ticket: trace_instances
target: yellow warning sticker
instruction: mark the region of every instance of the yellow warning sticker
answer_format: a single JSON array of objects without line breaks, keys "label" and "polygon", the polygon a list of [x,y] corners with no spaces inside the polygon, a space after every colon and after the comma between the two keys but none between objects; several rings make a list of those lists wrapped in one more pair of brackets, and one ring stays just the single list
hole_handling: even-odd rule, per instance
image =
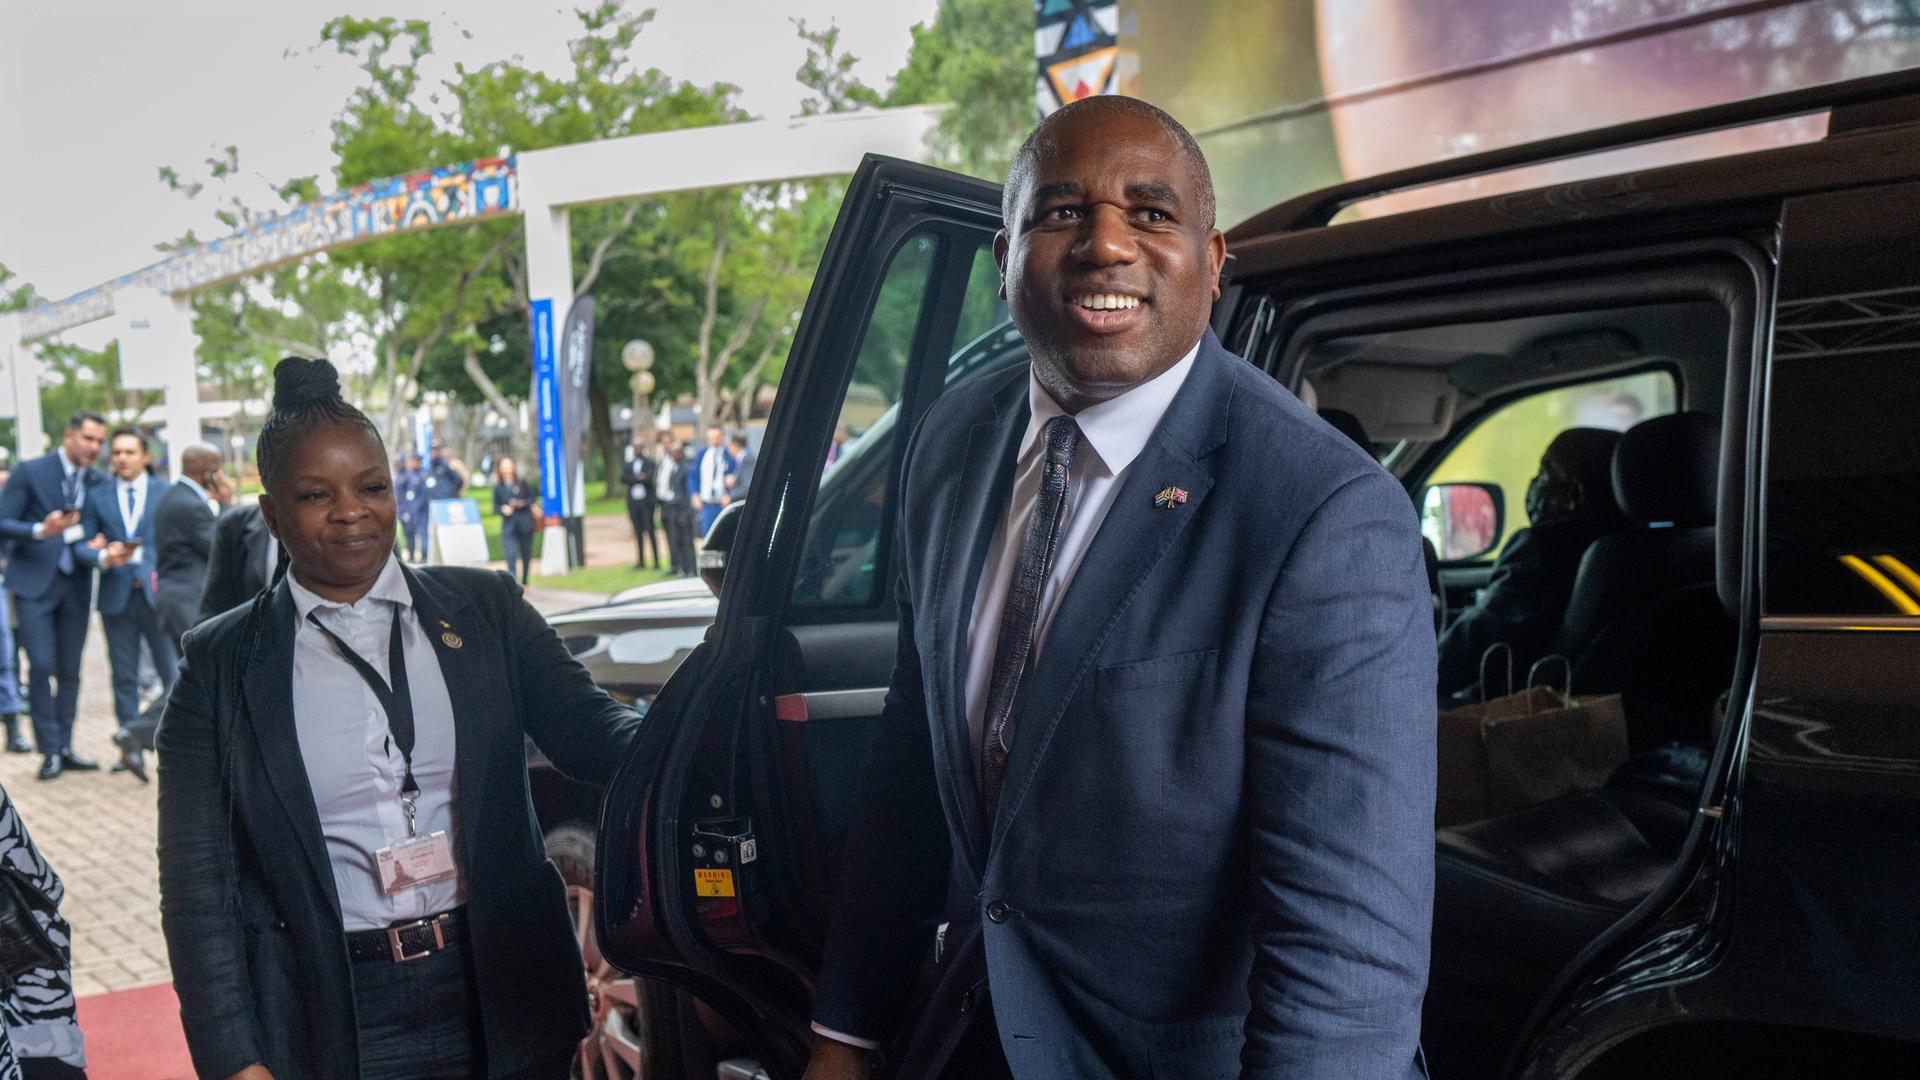
[{"label": "yellow warning sticker", "polygon": [[696,895],[703,897],[735,897],[733,873],[728,869],[716,869],[696,868],[694,872]]}]

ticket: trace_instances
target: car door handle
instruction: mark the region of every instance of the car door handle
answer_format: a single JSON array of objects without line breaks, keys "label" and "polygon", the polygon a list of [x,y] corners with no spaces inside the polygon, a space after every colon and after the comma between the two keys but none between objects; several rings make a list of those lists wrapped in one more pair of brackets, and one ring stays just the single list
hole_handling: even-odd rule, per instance
[{"label": "car door handle", "polygon": [[879,716],[884,707],[887,690],[883,688],[807,692],[779,695],[773,701],[775,716],[779,720],[797,723]]}]

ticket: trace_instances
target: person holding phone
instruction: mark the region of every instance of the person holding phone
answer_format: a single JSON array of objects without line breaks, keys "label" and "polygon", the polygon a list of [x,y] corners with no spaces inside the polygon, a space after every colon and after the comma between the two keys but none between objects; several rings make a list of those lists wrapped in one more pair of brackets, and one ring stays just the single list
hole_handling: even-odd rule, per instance
[{"label": "person holding phone", "polygon": [[180,450],[176,482],[156,501],[154,529],[154,569],[157,574],[156,595],[162,626],[177,648],[181,638],[195,623],[208,570],[216,518],[233,500],[233,489],[221,473],[221,452],[209,444],[195,443]]},{"label": "person holding phone", "polygon": [[79,511],[88,490],[105,479],[92,466],[106,436],[105,420],[98,414],[81,410],[68,419],[59,448],[18,465],[0,492],[0,542],[10,545],[4,581],[18,616],[20,643],[28,657],[29,695],[36,745],[44,760],[38,778],[51,781],[65,771],[96,771],[98,764],[72,752],[71,737],[78,705],[79,683],[92,589],[92,569],[74,553],[74,546],[84,540]]},{"label": "person holding phone", "polygon": [[101,570],[97,601],[107,645],[118,728],[112,737],[122,756],[115,770],[130,772],[143,783],[148,781],[143,752],[152,748],[155,724],[140,712],[138,683],[141,641],[146,641],[163,687],[170,688],[177,669],[176,645],[161,625],[153,563],[155,528],[159,500],[172,485],[149,474],[150,454],[146,436],[130,427],[113,431],[109,445],[109,463],[114,481],[97,485],[88,493],[81,515],[82,534],[92,539],[74,549],[77,556]]}]

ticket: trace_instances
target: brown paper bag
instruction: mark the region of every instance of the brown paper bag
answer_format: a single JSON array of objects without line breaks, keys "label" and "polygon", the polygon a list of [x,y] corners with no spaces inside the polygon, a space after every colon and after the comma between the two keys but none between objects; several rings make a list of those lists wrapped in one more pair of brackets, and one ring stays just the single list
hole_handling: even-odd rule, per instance
[{"label": "brown paper bag", "polygon": [[[1508,650],[1508,694],[1442,712],[1439,717],[1437,827],[1488,818],[1571,793],[1599,787],[1628,756],[1624,708],[1618,694],[1576,699],[1564,689],[1534,683],[1542,667],[1564,658],[1550,657],[1533,666],[1526,688],[1511,693],[1511,654]],[[1490,647],[1482,663],[1482,693],[1488,691],[1487,666],[1504,645]]]}]

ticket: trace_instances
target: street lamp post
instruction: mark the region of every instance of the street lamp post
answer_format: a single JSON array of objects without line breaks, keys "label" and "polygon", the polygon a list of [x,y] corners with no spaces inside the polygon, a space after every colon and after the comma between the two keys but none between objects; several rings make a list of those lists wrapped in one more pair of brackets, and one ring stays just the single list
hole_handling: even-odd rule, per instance
[{"label": "street lamp post", "polygon": [[636,339],[628,342],[622,349],[621,356],[624,367],[632,373],[630,384],[634,392],[632,430],[631,435],[637,435],[643,427],[651,428],[653,421],[651,410],[647,402],[655,386],[655,379],[650,370],[654,362],[654,350],[648,341]]}]

